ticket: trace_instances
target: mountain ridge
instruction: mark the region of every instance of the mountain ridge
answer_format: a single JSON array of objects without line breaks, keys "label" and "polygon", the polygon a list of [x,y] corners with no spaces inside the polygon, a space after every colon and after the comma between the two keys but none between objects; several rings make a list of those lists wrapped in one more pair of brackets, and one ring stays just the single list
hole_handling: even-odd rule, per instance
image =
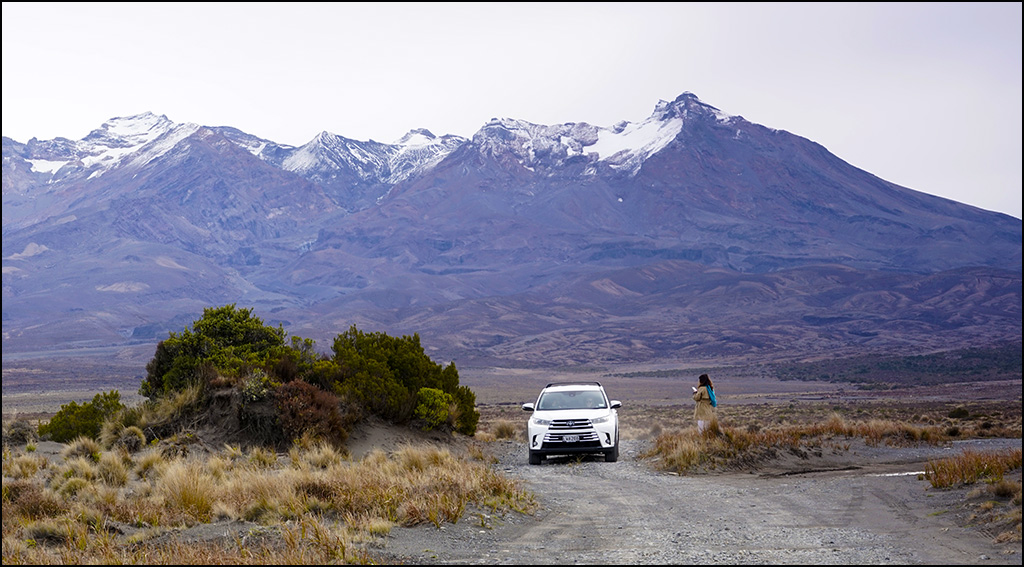
[{"label": "mountain ridge", "polygon": [[469,139],[413,128],[395,144],[355,141],[324,131],[302,147],[285,146],[227,127],[176,124],[152,112],[108,122],[82,139],[19,142],[3,137],[4,353],[73,345],[146,345],[217,304],[237,303],[322,344],[354,323],[398,334],[418,333],[439,357],[513,364],[552,364],[682,357],[819,356],[823,353],[955,348],[1020,337],[1021,220],[901,187],[852,166],[813,141],[721,112],[689,92],[660,103],[646,120],[603,127],[580,123],[540,125],[509,118],[491,119]]}]

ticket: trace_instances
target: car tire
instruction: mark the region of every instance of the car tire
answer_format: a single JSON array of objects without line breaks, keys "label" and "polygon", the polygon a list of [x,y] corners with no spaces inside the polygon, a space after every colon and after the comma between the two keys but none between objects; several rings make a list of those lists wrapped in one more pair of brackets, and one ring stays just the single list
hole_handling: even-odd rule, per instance
[{"label": "car tire", "polygon": [[616,435],[614,447],[604,453],[606,462],[617,462],[619,455],[619,443],[618,434],[616,431]]},{"label": "car tire", "polygon": [[543,462],[544,455],[541,453],[530,450],[529,453],[529,465],[539,465]]}]

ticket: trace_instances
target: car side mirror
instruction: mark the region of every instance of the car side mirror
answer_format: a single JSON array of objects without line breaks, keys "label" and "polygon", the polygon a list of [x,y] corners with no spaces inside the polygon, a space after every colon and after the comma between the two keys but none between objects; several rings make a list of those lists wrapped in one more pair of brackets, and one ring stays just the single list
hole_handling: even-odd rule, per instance
[{"label": "car side mirror", "polygon": [[524,411],[530,411],[530,412],[534,411],[534,404],[532,403],[525,403],[521,406]]},{"label": "car side mirror", "polygon": [[621,407],[622,406],[621,401],[617,400],[611,400],[610,405],[611,409],[617,409]]}]

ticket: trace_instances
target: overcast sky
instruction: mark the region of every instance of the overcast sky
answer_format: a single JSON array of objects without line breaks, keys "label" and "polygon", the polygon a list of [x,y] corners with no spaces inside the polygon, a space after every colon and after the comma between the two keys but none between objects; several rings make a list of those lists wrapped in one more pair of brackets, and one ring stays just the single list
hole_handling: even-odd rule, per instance
[{"label": "overcast sky", "polygon": [[3,135],[21,142],[59,137],[79,139],[111,118],[151,111],[175,121],[236,128],[281,144],[302,145],[324,130],[353,139],[393,142],[413,127],[470,137],[491,117],[516,118],[539,124],[583,122],[606,127],[622,120],[637,122],[649,117],[659,100],[671,100],[687,90],[726,113],[814,140],[847,162],[897,184],[1022,218],[1022,3],[855,3],[851,4],[765,3],[365,3],[65,3],[3,2]]}]

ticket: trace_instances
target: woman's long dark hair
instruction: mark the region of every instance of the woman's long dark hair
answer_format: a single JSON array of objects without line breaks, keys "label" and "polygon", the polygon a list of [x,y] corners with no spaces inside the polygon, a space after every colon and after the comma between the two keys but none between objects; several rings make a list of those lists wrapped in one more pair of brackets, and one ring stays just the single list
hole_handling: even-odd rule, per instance
[{"label": "woman's long dark hair", "polygon": [[699,385],[708,387],[709,389],[713,389],[713,385],[710,378],[708,374],[703,374],[699,376]]}]

